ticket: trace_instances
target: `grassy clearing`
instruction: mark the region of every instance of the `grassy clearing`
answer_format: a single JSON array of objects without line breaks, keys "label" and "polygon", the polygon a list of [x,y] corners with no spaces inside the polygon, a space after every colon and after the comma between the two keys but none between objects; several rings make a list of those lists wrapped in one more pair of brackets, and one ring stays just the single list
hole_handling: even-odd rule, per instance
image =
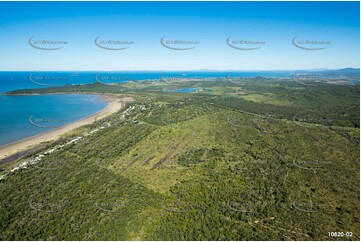
[{"label": "grassy clearing", "polygon": [[[354,236],[342,239],[359,240],[359,121],[357,108],[360,94],[353,88],[340,86],[328,86],[299,89],[295,83],[285,82],[244,82],[240,88],[233,82],[217,80],[195,80],[184,82],[178,80],[152,83],[129,83],[114,87],[105,87],[99,91],[130,93],[138,100],[128,105],[122,110],[106,119],[79,129],[65,137],[64,140],[93,129],[107,122],[111,123],[111,127],[105,129],[47,157],[44,162],[10,176],[0,183],[0,236],[2,240],[28,239],[79,240],[323,240],[329,240],[328,231],[352,231]],[[203,93],[168,93],[161,90],[200,86],[205,88]],[[241,97],[236,93],[241,90],[251,94]],[[88,89],[102,88],[101,84],[93,84]]]}]

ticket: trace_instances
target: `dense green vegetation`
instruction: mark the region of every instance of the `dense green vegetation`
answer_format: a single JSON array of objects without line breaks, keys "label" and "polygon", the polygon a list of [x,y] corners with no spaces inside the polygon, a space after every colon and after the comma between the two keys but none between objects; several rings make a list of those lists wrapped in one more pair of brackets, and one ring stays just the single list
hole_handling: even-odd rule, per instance
[{"label": "dense green vegetation", "polygon": [[[94,84],[43,89],[14,91],[10,94],[79,92],[112,93],[121,96],[133,96],[136,101],[128,104],[121,111],[93,124],[82,127],[64,136],[61,140],[46,145],[45,150],[107,123],[112,125],[50,155],[40,163],[11,175],[0,183],[0,239],[9,240],[189,240],[359,240],[360,211],[359,102],[359,86],[321,84],[313,86],[303,86],[291,81],[259,78],[255,80],[201,79],[189,79],[153,82],[132,82],[115,85]],[[200,89],[194,93],[171,93],[166,90],[195,87]],[[328,232],[353,232],[353,237],[330,238]],[[18,162],[35,157],[38,153],[31,153],[20,160],[0,168],[6,171]]]}]

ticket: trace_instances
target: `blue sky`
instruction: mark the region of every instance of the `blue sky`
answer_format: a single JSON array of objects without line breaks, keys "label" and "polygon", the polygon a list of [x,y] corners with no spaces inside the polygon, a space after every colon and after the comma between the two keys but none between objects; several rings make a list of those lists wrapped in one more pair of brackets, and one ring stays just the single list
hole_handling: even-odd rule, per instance
[{"label": "blue sky", "polygon": [[[142,2],[0,2],[0,70],[149,70],[198,70],[202,69],[223,70],[284,70],[326,68],[335,69],[347,67],[359,68],[360,62],[359,2]],[[125,50],[106,50],[94,44],[96,36],[101,40],[132,41]],[[194,41],[198,43],[186,46],[195,48],[188,50],[175,50],[164,47],[159,41],[163,36],[166,40],[177,40]],[[31,36],[35,40],[67,41],[65,45],[36,45],[42,47],[63,47],[57,50],[42,50],[32,47],[28,42]],[[231,40],[256,41],[264,44],[237,45],[237,47],[260,47],[254,50],[241,50],[229,47],[225,42],[229,36]],[[291,40],[296,37],[296,41],[322,41],[322,43],[306,45],[311,48],[326,47],[320,50],[306,50],[295,46]]]}]

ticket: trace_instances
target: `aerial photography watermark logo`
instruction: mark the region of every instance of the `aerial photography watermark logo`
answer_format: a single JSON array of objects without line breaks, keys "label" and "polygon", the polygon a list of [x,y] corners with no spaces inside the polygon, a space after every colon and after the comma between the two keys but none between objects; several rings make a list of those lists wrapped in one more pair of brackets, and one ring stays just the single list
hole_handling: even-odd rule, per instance
[{"label": "aerial photography watermark logo", "polygon": [[34,36],[33,36],[28,39],[28,41],[29,45],[34,48],[36,49],[49,51],[53,50],[57,50],[61,49],[67,45],[68,45],[68,41],[64,40],[60,40],[42,39],[34,38]]},{"label": "aerial photography watermark logo", "polygon": [[311,51],[321,50],[325,49],[330,45],[332,44],[331,41],[327,40],[323,40],[307,39],[299,39],[298,36],[295,36],[292,40],[292,44],[296,47],[300,49]]},{"label": "aerial photography watermark logo", "polygon": [[334,121],[334,119],[326,116],[322,117],[317,117],[315,113],[313,118],[308,118],[307,116],[303,117],[301,116],[303,115],[295,114],[293,117],[293,123],[299,126],[307,128],[314,128],[312,129],[319,128],[326,128],[330,126]]},{"label": "aerial photography watermark logo", "polygon": [[228,201],[226,204],[229,209],[236,212],[247,213],[252,213],[254,210],[254,203],[249,201],[245,202],[239,201]]},{"label": "aerial photography watermark logo", "polygon": [[117,161],[111,161],[107,159],[102,159],[98,158],[95,160],[95,164],[102,169],[110,169],[108,168],[116,162]]},{"label": "aerial photography watermark logo", "polygon": [[41,128],[54,128],[59,127],[63,125],[67,122],[68,122],[68,119],[64,118],[46,117],[40,117],[36,115],[33,114],[29,116],[28,120],[31,125]]},{"label": "aerial photography watermark logo", "polygon": [[302,199],[298,201],[298,200],[293,201],[292,206],[296,209],[303,212],[313,213],[315,212],[319,212],[319,211],[318,207],[316,203],[312,202],[312,200],[308,200]]},{"label": "aerial photography watermark logo", "polygon": [[292,203],[292,205],[296,210],[307,213],[326,213],[328,214],[333,212],[335,210],[334,209],[331,203],[322,201],[313,201],[312,199],[308,198],[306,198],[301,199],[295,199]]},{"label": "aerial photography watermark logo", "polygon": [[186,50],[190,50],[196,48],[200,43],[199,41],[195,40],[174,39],[166,39],[166,36],[165,36],[161,38],[160,43],[160,44],[166,48],[173,50],[183,51]]},{"label": "aerial photography watermark logo", "polygon": [[120,83],[132,81],[132,78],[129,76],[124,75],[121,73],[110,73],[112,74],[106,73],[98,73],[96,74],[95,75],[95,81],[98,83],[104,84],[105,85],[112,86],[120,84]]},{"label": "aerial photography watermark logo", "polygon": [[317,126],[312,126],[312,125],[307,123],[308,119],[300,117],[298,116],[300,115],[296,114],[293,117],[292,121],[293,119],[293,121],[296,125],[308,128],[314,128]]},{"label": "aerial photography watermark logo", "polygon": [[225,77],[226,80],[237,80],[252,81],[256,81],[263,80],[266,78],[259,76],[247,76],[237,73],[227,73]]},{"label": "aerial photography watermark logo", "polygon": [[29,73],[28,80],[32,83],[36,85],[43,86],[60,86],[60,84],[55,84],[58,82],[68,81],[68,77],[66,76],[45,75],[44,74]]},{"label": "aerial photography watermark logo", "polygon": [[226,162],[229,167],[230,168],[234,170],[249,170],[249,171],[258,169],[268,163],[264,160],[259,160],[247,161],[240,159],[231,158],[227,158],[226,161]]},{"label": "aerial photography watermark logo", "polygon": [[250,190],[243,190],[238,194],[238,198],[231,200],[226,201],[226,205],[228,209],[234,212],[243,213],[254,216],[263,208],[273,208],[280,209],[278,208],[286,209],[288,205],[286,201],[280,202],[272,201],[268,201],[263,198],[268,193],[274,193],[269,190],[264,190],[252,189]]},{"label": "aerial photography watermark logo", "polygon": [[166,125],[170,125],[174,123],[177,123],[179,120],[178,116],[174,114],[170,113],[165,113],[160,116],[160,120],[162,124]]},{"label": "aerial photography watermark logo", "polygon": [[315,86],[319,85],[322,78],[320,75],[311,74],[307,73],[294,73],[293,75],[292,73],[291,79],[297,83],[304,86]]},{"label": "aerial photography watermark logo", "polygon": [[323,169],[327,167],[328,166],[332,165],[332,161],[318,160],[319,159],[312,160],[308,160],[296,159],[296,157],[293,161],[293,164],[297,167],[304,170],[314,170]]},{"label": "aerial photography watermark logo", "polygon": [[252,124],[248,122],[252,120],[248,119],[240,119],[233,116],[227,116],[227,123],[228,123],[233,126],[239,128],[254,128],[254,124],[253,126]]},{"label": "aerial photography watermark logo", "polygon": [[128,49],[134,45],[135,43],[134,41],[130,40],[109,39],[101,39],[99,36],[95,38],[94,42],[96,46],[102,49],[115,51]]},{"label": "aerial photography watermark logo", "polygon": [[59,212],[63,210],[66,204],[64,202],[58,201],[51,201],[48,199],[44,199],[36,200],[30,199],[29,202],[29,207],[34,210],[39,211],[37,212],[50,213]]},{"label": "aerial photography watermark logo", "polygon": [[[51,171],[55,171],[60,169],[64,169],[65,167],[69,167],[72,165],[74,165],[74,161],[70,159],[67,159],[55,157],[43,157],[45,156],[44,154],[41,158],[41,160],[39,159],[35,162],[28,162],[34,167],[40,170]],[[56,151],[54,148],[51,153],[52,153]],[[50,153],[49,154],[46,155],[49,155]]]},{"label": "aerial photography watermark logo", "polygon": [[266,41],[260,40],[239,39],[232,39],[232,36],[229,36],[226,40],[226,44],[230,47],[234,49],[246,51],[256,50],[262,48],[266,43]]},{"label": "aerial photography watermark logo", "polygon": [[97,209],[108,213],[117,213],[122,212],[122,210],[126,207],[128,203],[127,200],[121,197],[116,197],[114,198],[100,198],[96,200],[94,204]]},{"label": "aerial photography watermark logo", "polygon": [[177,201],[169,202],[165,202],[161,204],[161,205],[163,209],[164,210],[168,212],[177,213],[185,213],[189,211],[195,207],[185,201],[183,201],[179,199],[175,200]]},{"label": "aerial photography watermark logo", "polygon": [[[174,75],[166,73],[162,73],[159,78],[160,81],[172,81],[183,80],[187,78],[187,75],[185,73]],[[173,85],[177,85],[175,84],[173,83]]]}]

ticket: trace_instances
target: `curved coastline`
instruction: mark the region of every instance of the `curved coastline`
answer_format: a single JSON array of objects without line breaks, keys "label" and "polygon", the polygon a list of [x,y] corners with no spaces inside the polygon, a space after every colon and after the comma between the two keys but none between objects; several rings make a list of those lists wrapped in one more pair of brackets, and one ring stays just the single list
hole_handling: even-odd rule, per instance
[{"label": "curved coastline", "polygon": [[[133,101],[132,97],[125,97],[117,99],[109,95],[103,94],[95,94],[100,96],[101,100],[106,102],[107,104],[104,108],[97,112],[91,115],[75,121],[64,125],[55,129],[43,132],[39,134],[22,139],[2,146],[0,146],[0,161],[17,153],[34,148],[42,143],[58,139],[62,135],[79,127],[85,125],[92,123],[98,119],[101,119],[113,113],[118,111],[128,102]],[[2,164],[8,163],[7,161]],[[81,94],[79,93],[73,93],[76,94]]]}]

